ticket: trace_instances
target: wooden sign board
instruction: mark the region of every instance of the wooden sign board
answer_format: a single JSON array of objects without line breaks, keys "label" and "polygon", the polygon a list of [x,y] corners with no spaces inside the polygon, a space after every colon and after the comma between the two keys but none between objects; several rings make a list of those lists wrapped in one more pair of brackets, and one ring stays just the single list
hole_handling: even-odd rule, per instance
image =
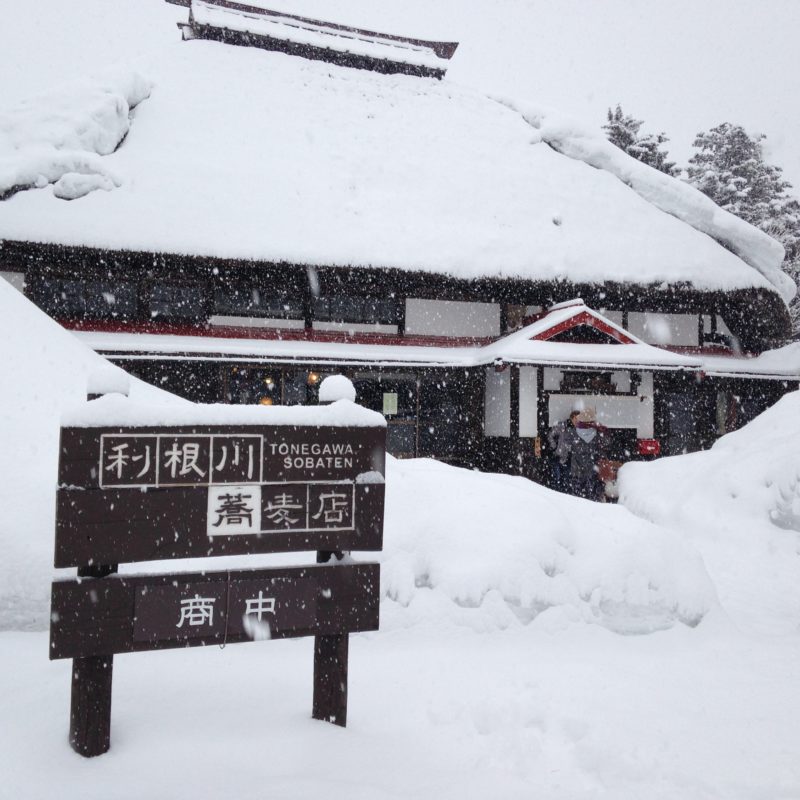
[{"label": "wooden sign board", "polygon": [[56,517],[55,567],[78,566],[78,579],[61,579],[53,583],[50,658],[74,658],[70,734],[73,749],[88,757],[109,750],[113,654],[306,635],[315,636],[313,717],[346,724],[348,633],[377,629],[379,610],[379,565],[335,563],[292,568],[129,576],[115,575],[119,563],[178,558],[316,550],[319,563],[342,551],[382,549],[386,426],[241,425],[151,427],[65,427],[61,432]]},{"label": "wooden sign board", "polygon": [[53,583],[50,659],[71,658],[192,646],[231,644],[267,638],[282,638],[313,635],[331,635],[378,629],[379,614],[379,566],[375,564],[345,564],[302,567],[140,576],[111,576],[101,579],[65,579]]},{"label": "wooden sign board", "polygon": [[382,518],[384,499],[385,427],[322,428],[307,426],[246,427],[181,427],[157,429],[62,428],[56,519],[55,567],[65,567],[91,563],[117,563],[205,556],[312,550],[380,550],[382,546]]}]

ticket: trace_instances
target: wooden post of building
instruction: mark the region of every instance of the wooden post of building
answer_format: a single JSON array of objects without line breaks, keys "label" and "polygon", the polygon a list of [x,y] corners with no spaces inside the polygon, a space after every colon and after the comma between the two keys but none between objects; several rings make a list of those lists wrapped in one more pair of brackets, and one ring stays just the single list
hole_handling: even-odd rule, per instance
[{"label": "wooden post of building", "polygon": [[[347,716],[348,664],[349,634],[340,634],[315,637],[314,660],[314,680],[312,710],[312,718],[327,721],[345,728]],[[337,551],[317,551],[317,563],[327,563],[331,557],[341,558],[344,554]]]},{"label": "wooden post of building", "polygon": [[[112,692],[113,654],[78,658],[73,659],[71,693],[70,724],[69,741],[74,751],[86,757],[93,757],[107,752],[110,747],[111,704]],[[117,571],[117,565],[94,565],[78,569],[78,577],[101,578]]]}]

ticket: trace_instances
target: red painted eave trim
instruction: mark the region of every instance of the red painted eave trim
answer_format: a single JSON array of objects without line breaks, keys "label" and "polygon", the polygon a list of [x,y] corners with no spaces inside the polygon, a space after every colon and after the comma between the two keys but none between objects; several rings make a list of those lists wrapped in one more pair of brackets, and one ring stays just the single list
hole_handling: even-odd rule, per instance
[{"label": "red painted eave trim", "polygon": [[312,329],[256,328],[243,328],[232,326],[183,325],[164,323],[87,321],[60,319],[59,323],[64,327],[71,330],[92,332],[186,336],[210,338],[278,341],[301,341],[327,343],[455,348],[482,346],[495,341],[495,337],[449,337],[339,331],[324,331]]}]

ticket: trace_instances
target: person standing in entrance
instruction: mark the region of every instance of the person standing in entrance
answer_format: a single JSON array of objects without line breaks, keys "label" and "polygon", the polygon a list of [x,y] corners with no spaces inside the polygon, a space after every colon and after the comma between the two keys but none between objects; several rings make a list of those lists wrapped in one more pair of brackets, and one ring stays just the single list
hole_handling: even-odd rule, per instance
[{"label": "person standing in entrance", "polygon": [[559,462],[569,464],[569,492],[582,498],[598,501],[602,498],[603,487],[598,475],[598,463],[605,450],[605,429],[598,424],[595,409],[589,406],[576,415],[574,425],[566,427],[558,445]]},{"label": "person standing in entrance", "polygon": [[561,447],[561,441],[566,430],[575,427],[578,410],[573,410],[567,419],[560,421],[553,425],[547,435],[547,439],[550,450],[550,466],[552,482],[552,488],[561,492],[570,492],[569,467],[569,452]]}]

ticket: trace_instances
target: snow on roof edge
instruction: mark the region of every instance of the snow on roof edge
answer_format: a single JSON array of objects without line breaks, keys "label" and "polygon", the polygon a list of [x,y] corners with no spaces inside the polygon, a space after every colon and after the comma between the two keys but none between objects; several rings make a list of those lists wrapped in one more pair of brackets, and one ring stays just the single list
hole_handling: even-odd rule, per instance
[{"label": "snow on roof edge", "polygon": [[558,111],[502,96],[490,96],[497,102],[515,112],[540,133],[543,139],[559,153],[612,174],[656,208],[679,219],[700,232],[708,235],[729,249],[768,280],[787,304],[797,295],[797,286],[780,267],[786,253],[782,245],[762,231],[716,205],[712,200],[691,185],[663,173],[631,157],[594,130]]}]

